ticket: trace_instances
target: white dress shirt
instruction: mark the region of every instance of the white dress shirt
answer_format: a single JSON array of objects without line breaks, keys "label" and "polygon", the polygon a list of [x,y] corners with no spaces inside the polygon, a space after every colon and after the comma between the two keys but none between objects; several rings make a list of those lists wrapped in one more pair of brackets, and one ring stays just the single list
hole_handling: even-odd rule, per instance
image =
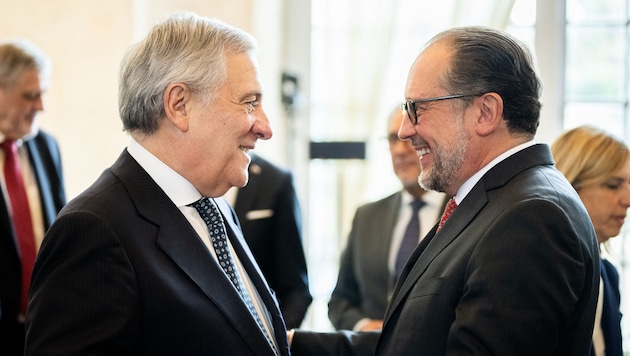
[{"label": "white dress shirt", "polygon": [[[19,164],[27,195],[35,240],[36,251],[38,251],[44,236],[44,218],[41,205],[40,194],[37,179],[34,171],[31,165],[26,148],[23,143],[23,140],[17,140]],[[0,184],[8,211],[11,213],[11,205],[6,186],[4,175],[4,170],[5,156],[3,150],[0,149]],[[5,140],[5,136],[0,133],[0,143]],[[29,135],[26,139],[30,139],[33,135]]]},{"label": "white dress shirt", "polygon": [[[129,153],[151,177],[179,209],[191,225],[208,249],[213,258],[218,261],[215,250],[211,242],[207,226],[195,208],[187,205],[199,200],[202,197],[198,190],[188,181],[148,151],[136,141],[132,139],[127,149]],[[270,314],[264,305],[260,296],[243,266],[237,254],[236,254],[229,239],[227,239],[235,264],[257,312],[261,319],[268,334],[274,343],[276,350],[279,348],[275,338]]]},{"label": "white dress shirt", "polygon": [[[411,217],[412,211],[410,204],[414,198],[409,192],[403,190],[402,195],[401,204],[399,208],[398,218],[393,230],[392,235],[388,259],[388,269],[393,276],[396,260],[398,255],[398,251],[402,242],[404,234]],[[419,230],[418,243],[430,231],[437,222],[442,213],[441,208],[446,194],[433,191],[428,191],[423,194],[421,200],[426,204],[419,209],[420,232]]]}]

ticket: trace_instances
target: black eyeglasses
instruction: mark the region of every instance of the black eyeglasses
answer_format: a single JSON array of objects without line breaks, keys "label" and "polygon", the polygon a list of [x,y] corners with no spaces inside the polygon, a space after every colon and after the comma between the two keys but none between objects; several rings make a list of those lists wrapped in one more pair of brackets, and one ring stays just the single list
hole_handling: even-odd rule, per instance
[{"label": "black eyeglasses", "polygon": [[416,106],[417,103],[421,103],[451,99],[462,98],[464,97],[477,96],[477,94],[455,94],[453,95],[449,95],[430,98],[415,100],[408,100],[401,104],[401,109],[407,112],[409,118],[412,124],[415,125],[418,123],[418,119],[417,115]]}]

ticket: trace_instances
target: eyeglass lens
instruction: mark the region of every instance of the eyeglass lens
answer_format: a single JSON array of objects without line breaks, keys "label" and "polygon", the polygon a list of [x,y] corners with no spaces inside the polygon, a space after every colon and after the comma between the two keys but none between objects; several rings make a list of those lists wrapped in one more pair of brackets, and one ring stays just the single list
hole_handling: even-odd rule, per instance
[{"label": "eyeglass lens", "polygon": [[403,104],[406,112],[412,124],[415,125],[417,124],[417,115],[416,111],[415,104],[412,100],[408,100]]}]

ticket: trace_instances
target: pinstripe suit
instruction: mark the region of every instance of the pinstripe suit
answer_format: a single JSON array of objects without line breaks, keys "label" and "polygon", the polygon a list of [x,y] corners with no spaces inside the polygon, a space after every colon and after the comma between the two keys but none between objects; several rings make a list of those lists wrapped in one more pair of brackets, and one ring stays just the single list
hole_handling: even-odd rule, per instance
[{"label": "pinstripe suit", "polygon": [[[18,322],[18,314],[21,289],[21,265],[15,241],[16,241],[8,208],[5,203],[8,199],[0,189],[1,202],[0,207],[0,354],[7,355],[13,355],[15,350],[21,348],[23,343],[23,324]],[[24,142],[32,169],[36,178],[39,191],[44,226],[44,230],[49,228],[66,201],[60,153],[56,140],[46,132],[40,131],[34,138]]]},{"label": "pinstripe suit", "polygon": [[[236,290],[181,211],[138,163],[125,150],[111,168],[106,170],[96,182],[64,208],[46,236],[35,266],[26,323],[26,354],[32,354],[60,352],[65,355],[85,354],[90,352],[116,355],[273,355],[273,351]],[[235,252],[269,312],[281,355],[288,355],[285,327],[277,303],[253,259],[237,225],[224,217],[233,214],[228,205],[219,203],[226,225],[228,236]]]}]

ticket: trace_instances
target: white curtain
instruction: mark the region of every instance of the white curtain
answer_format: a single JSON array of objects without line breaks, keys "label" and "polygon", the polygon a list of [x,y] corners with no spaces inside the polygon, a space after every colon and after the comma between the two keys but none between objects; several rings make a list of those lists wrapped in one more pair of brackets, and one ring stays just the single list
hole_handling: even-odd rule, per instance
[{"label": "white curtain", "polygon": [[[393,174],[385,141],[386,119],[391,110],[404,99],[404,87],[409,67],[427,40],[438,32],[449,27],[467,25],[486,25],[503,28],[508,24],[514,0],[445,0],[436,2],[432,0],[344,0],[313,0],[314,21],[313,26],[313,88],[311,124],[311,141],[368,141],[368,161],[361,167],[351,163],[351,169],[339,169],[344,172],[338,177],[339,191],[340,221],[349,222],[358,202],[371,200],[398,189],[400,185]],[[340,228],[341,235],[348,229]]]}]

